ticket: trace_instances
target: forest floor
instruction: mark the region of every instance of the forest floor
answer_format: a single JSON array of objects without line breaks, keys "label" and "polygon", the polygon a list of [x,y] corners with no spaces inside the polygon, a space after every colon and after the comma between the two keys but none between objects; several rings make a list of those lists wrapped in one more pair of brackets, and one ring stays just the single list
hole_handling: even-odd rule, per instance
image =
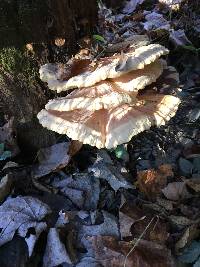
[{"label": "forest floor", "polygon": [[81,49],[77,55],[82,56],[90,54],[95,57],[102,56],[110,44],[122,43],[134,34],[147,34],[152,43],[159,43],[169,48],[168,64],[176,68],[180,76],[180,93],[181,103],[176,115],[164,126],[158,128],[154,127],[132,138],[130,142],[111,150],[100,149],[73,142],[65,136],[59,136],[55,145],[39,150],[32,162],[27,161],[26,156],[20,153],[16,140],[12,133],[12,119],[0,128],[0,157],[1,171],[0,192],[0,267],[42,266],[47,267],[61,266],[92,267],[102,266],[125,267],[151,267],[200,266],[200,102],[200,63],[199,59],[200,43],[200,5],[184,1],[177,1],[181,4],[172,5],[170,0],[155,0],[153,5],[144,0],[131,0],[118,9],[108,9],[99,1],[99,23],[96,29],[96,34],[81,40]]}]

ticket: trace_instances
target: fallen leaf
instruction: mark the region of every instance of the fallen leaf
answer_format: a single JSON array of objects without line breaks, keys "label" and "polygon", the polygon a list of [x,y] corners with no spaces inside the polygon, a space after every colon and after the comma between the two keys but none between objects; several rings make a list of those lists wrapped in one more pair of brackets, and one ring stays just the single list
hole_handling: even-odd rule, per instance
[{"label": "fallen leaf", "polygon": [[93,210],[97,209],[97,207],[99,199],[100,189],[99,180],[96,179],[93,175],[85,173],[81,174],[82,173],[78,173],[71,176],[69,176],[64,179],[56,179],[56,177],[52,183],[53,186],[59,189],[66,196],[76,205],[81,209],[86,210]]},{"label": "fallen leaf", "polygon": [[162,191],[165,197],[170,200],[176,201],[187,198],[190,196],[189,192],[187,190],[185,182],[172,182],[174,183],[169,183],[166,187],[162,189]]},{"label": "fallen leaf", "polygon": [[172,201],[159,197],[156,199],[158,204],[168,211],[172,211],[174,208],[174,204],[176,204]]},{"label": "fallen leaf", "polygon": [[10,193],[12,185],[12,178],[8,173],[7,175],[1,178],[0,183],[0,201],[4,200],[5,197]]},{"label": "fallen leaf", "polygon": [[[11,198],[6,200],[0,207],[0,225],[1,229],[0,238],[0,246],[6,243],[12,239],[16,232],[22,237],[24,237],[27,243],[29,250],[29,257],[31,254],[35,243],[41,232],[46,229],[47,225],[44,221],[45,216],[51,212],[50,208],[48,206],[37,199],[32,197],[19,197],[15,198]],[[28,231],[31,227],[35,229],[35,235],[34,242],[32,236],[26,238]],[[29,245],[30,239],[32,240],[31,245]]]},{"label": "fallen leaf", "polygon": [[0,128],[0,143],[3,143],[5,147],[6,150],[11,152],[11,156],[13,157],[17,155],[19,152],[19,148],[17,144],[17,140],[15,135],[14,122],[14,118],[12,117],[8,122],[1,127]]},{"label": "fallen leaf", "polygon": [[143,0],[130,0],[128,1],[127,1],[124,8],[123,9],[123,13],[128,14],[133,13],[138,5],[140,5],[145,1]]},{"label": "fallen leaf", "polygon": [[195,262],[200,255],[200,242],[195,240],[189,245],[191,246],[186,247],[183,252],[181,256],[179,258],[180,261],[186,263],[191,263]]},{"label": "fallen leaf", "polygon": [[161,190],[166,186],[168,177],[173,177],[174,173],[173,173],[171,165],[167,164],[166,164],[159,166],[159,167],[156,171],[156,169],[143,170],[145,171],[139,171],[137,177],[137,183],[139,190],[145,194],[149,199],[154,199],[161,194]]},{"label": "fallen leaf", "polygon": [[37,164],[33,167],[32,172],[32,177],[37,178],[39,178],[48,174],[54,171],[56,171],[60,169],[65,167],[69,162],[71,158],[68,153],[69,153],[69,149],[70,143],[66,142],[62,142],[64,143],[59,143],[54,145],[50,147],[41,149],[38,154],[38,158],[39,164]]},{"label": "fallen leaf", "polygon": [[4,166],[2,170],[5,170],[9,168],[16,168],[20,165],[18,163],[10,161],[8,161]]},{"label": "fallen leaf", "polygon": [[71,265],[72,263],[71,261],[64,245],[61,241],[59,236],[59,232],[58,229],[54,228],[50,228],[48,234],[47,239],[47,243],[43,259],[43,267],[54,267],[60,265],[64,263]]},{"label": "fallen leaf", "polygon": [[196,192],[200,192],[200,179],[198,178],[191,178],[186,180],[186,184]]},{"label": "fallen leaf", "polygon": [[134,188],[134,187],[121,173],[121,171],[118,166],[114,165],[114,164],[109,156],[105,150],[102,150],[98,152],[97,159],[93,165],[94,166],[89,167],[88,171],[93,173],[94,177],[98,179],[102,179],[106,180],[115,191],[118,191],[120,187],[121,188],[126,188],[126,189],[130,188]]},{"label": "fallen leaf", "polygon": [[169,217],[168,217],[171,222],[176,225],[180,227],[184,226],[188,226],[196,223],[200,220],[194,220],[196,221],[188,219],[187,217],[181,216],[170,215]]},{"label": "fallen leaf", "polygon": [[200,230],[199,230],[197,225],[193,225],[188,227],[187,227],[180,239],[176,242],[175,246],[176,252],[180,252],[178,251],[182,249],[187,245],[190,244],[191,241],[197,238],[198,238],[199,234],[200,234]]},{"label": "fallen leaf", "polygon": [[180,30],[174,30],[170,31],[170,35],[169,38],[172,42],[173,44],[177,46],[190,45],[192,44],[189,40],[185,34],[184,30],[178,29]]},{"label": "fallen leaf", "polygon": [[[174,260],[169,250],[165,247],[152,242],[148,241],[141,240],[133,250],[134,243],[132,244],[129,242],[119,241],[112,237],[106,236],[96,236],[94,237],[88,237],[89,244],[88,246],[90,250],[90,257],[94,258],[98,263],[105,267],[111,266],[122,267],[126,266],[127,267],[175,267]],[[133,240],[136,242],[136,239]]]},{"label": "fallen leaf", "polygon": [[151,12],[153,13],[150,13],[145,16],[146,22],[143,23],[144,29],[148,31],[153,30],[165,30],[169,31],[170,29],[170,23],[162,16],[164,15],[155,12]]},{"label": "fallen leaf", "polygon": [[184,176],[185,175],[191,175],[193,167],[193,165],[190,161],[185,159],[181,157],[179,159],[179,165],[180,169]]},{"label": "fallen leaf", "polygon": [[[108,44],[108,46],[106,50],[106,53],[114,53],[123,51],[129,47],[129,46],[137,48],[138,47],[149,44],[149,37],[146,35],[131,35],[130,37],[126,38],[121,42],[119,42],[112,44]],[[142,14],[141,14],[142,16],[144,15]]]},{"label": "fallen leaf", "polygon": [[80,226],[78,236],[79,234],[79,240],[81,240],[85,245],[85,240],[86,240],[88,236],[111,236],[118,238],[119,238],[120,235],[119,230],[117,219],[115,216],[105,211],[103,211],[103,219],[104,219],[103,223],[99,224],[91,225],[82,225]]},{"label": "fallen leaf", "polygon": [[[165,244],[169,236],[168,231],[167,233],[166,223],[158,217],[155,216],[139,207],[136,204],[132,203],[124,203],[120,209],[119,216],[119,221],[121,237],[123,238],[127,237],[132,236],[137,239],[142,233],[143,235],[143,239],[146,240],[153,241],[160,244]],[[145,230],[148,224],[149,226],[148,228],[145,232]],[[152,222],[150,225],[148,223]]]}]

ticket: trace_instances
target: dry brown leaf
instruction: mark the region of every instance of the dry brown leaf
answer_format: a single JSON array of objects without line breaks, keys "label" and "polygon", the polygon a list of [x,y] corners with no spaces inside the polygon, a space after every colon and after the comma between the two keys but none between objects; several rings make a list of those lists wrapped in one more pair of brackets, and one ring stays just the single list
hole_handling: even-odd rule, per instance
[{"label": "dry brown leaf", "polygon": [[187,190],[185,182],[172,182],[174,183],[169,183],[166,187],[162,189],[162,191],[164,195],[167,199],[177,201],[183,199],[188,198],[190,195]]},{"label": "dry brown leaf", "polygon": [[196,192],[200,192],[200,179],[198,178],[190,178],[192,179],[187,179],[186,182],[186,184]]},{"label": "dry brown leaf", "polygon": [[[118,42],[113,44],[109,44],[105,52],[108,53],[116,53],[116,52],[120,53],[120,52],[125,50],[126,49],[130,46],[135,48],[149,44],[149,37],[146,35],[131,35],[131,36],[127,38],[121,42]],[[143,13],[142,15],[141,13],[140,15],[144,17]]]},{"label": "dry brown leaf", "polygon": [[[94,257],[96,261],[105,267],[111,267],[109,266],[118,267],[125,267],[123,266],[130,267],[175,267],[175,263],[170,251],[164,246],[149,241],[141,240],[133,251],[130,252],[133,247],[134,245],[129,242],[119,241],[112,237],[106,236],[94,236],[92,237],[88,237],[88,240],[92,243],[92,247],[94,251]],[[135,243],[138,240],[134,239]],[[128,255],[129,252],[131,253]]]},{"label": "dry brown leaf", "polygon": [[190,242],[198,237],[200,233],[200,231],[197,227],[197,225],[193,225],[188,227],[187,228],[184,232],[181,238],[176,242],[175,247],[177,253],[187,245],[189,245]]},{"label": "dry brown leaf", "polygon": [[167,229],[166,223],[158,217],[152,215],[152,213],[149,213],[136,205],[136,204],[129,203],[125,203],[120,209],[119,216],[120,231],[122,238],[133,236],[134,238],[138,238],[145,230],[148,224],[152,221],[152,222],[146,231],[143,235],[143,239],[151,241],[154,241],[160,244],[165,244],[169,236]]},{"label": "dry brown leaf", "polygon": [[170,221],[174,224],[181,227],[186,226],[188,226],[199,222],[199,218],[198,220],[191,220],[186,217],[182,216],[180,216],[170,215],[169,218]]},{"label": "dry brown leaf", "polygon": [[137,181],[139,189],[142,192],[150,199],[154,199],[161,194],[161,190],[166,186],[167,182],[167,177],[170,177],[174,175],[172,169],[171,165],[167,164],[163,164],[165,165],[161,165],[157,170],[153,169],[151,169],[143,171],[138,172]]},{"label": "dry brown leaf", "polygon": [[168,211],[172,211],[174,208],[174,202],[169,200],[164,199],[164,198],[159,197],[156,199],[158,204]]}]

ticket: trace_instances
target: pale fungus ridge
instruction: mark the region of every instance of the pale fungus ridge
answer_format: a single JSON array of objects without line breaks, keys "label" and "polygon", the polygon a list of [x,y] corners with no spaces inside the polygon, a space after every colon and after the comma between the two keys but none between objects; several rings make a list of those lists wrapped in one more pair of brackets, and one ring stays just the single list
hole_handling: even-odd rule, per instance
[{"label": "pale fungus ridge", "polygon": [[40,77],[43,81],[47,82],[50,89],[59,92],[64,91],[75,88],[89,87],[101,81],[105,80],[109,78],[115,78],[119,77],[128,72],[139,69],[143,69],[146,65],[150,64],[160,57],[160,56],[165,55],[169,52],[166,48],[158,44],[152,44],[135,49],[130,49],[133,50],[123,55],[125,59],[120,64],[120,54],[116,54],[113,56],[101,59],[97,62],[95,67],[91,68],[91,70],[83,69],[83,72],[80,74],[70,78],[66,81],[62,81],[56,78],[60,75],[56,73],[55,76],[52,73],[52,67],[48,64],[41,67],[40,72]]},{"label": "pale fungus ridge", "polygon": [[[166,91],[175,90],[178,88],[178,78],[177,73],[173,67],[167,67],[167,62],[158,58],[163,55],[167,54],[168,50],[160,45],[148,45],[137,48],[133,51],[129,50],[121,61],[118,54],[108,58],[101,58],[95,67],[91,62],[81,61],[83,68],[74,68],[73,61],[59,71],[59,66],[45,65],[40,69],[40,75],[43,81],[47,81],[48,85],[54,83],[54,89],[58,92],[67,90],[70,88],[77,88],[65,97],[53,99],[48,102],[43,110],[38,114],[38,118],[41,124],[45,127],[61,134],[65,134],[74,140],[79,140],[80,142],[101,148],[105,147],[109,149],[115,147],[120,144],[129,142],[133,136],[153,126],[159,126],[163,125],[175,115],[180,101],[178,97],[166,94]],[[70,72],[72,67],[74,72]],[[75,73],[75,77],[70,77]]]}]

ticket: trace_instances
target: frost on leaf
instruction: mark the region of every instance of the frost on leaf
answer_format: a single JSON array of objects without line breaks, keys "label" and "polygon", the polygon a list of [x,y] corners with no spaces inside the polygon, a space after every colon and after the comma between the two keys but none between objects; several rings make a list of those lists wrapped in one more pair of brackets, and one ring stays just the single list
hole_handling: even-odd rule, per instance
[{"label": "frost on leaf", "polygon": [[168,30],[166,31],[170,30],[170,25],[168,21],[162,16],[164,15],[155,12],[151,12],[153,13],[148,14],[145,16],[146,22],[143,23],[144,27],[144,29],[148,31],[151,30]]},{"label": "frost on leaf", "polygon": [[121,173],[118,166],[115,166],[117,165],[113,163],[110,157],[107,153],[106,151],[102,150],[97,154],[97,159],[94,163],[88,170],[88,171],[93,173],[94,177],[97,179],[102,179],[106,180],[115,191],[119,190],[119,188],[126,188],[126,189],[130,188],[134,188],[132,184],[128,182],[125,178]]},{"label": "frost on leaf", "polygon": [[[174,116],[178,108],[180,101],[178,97],[168,95],[169,91],[177,89],[177,74],[175,70],[167,65],[164,60],[159,59],[162,55],[166,55],[168,51],[166,48],[158,44],[151,44],[134,49],[130,47],[124,55],[116,54],[110,57],[102,58],[97,62],[90,63],[80,66],[74,67],[76,60],[69,65],[66,66],[68,78],[59,80],[49,74],[42,79],[47,81],[50,88],[59,92],[77,87],[80,89],[76,89],[65,97],[55,99],[48,102],[45,107],[38,115],[38,119],[43,126],[58,133],[67,135],[74,140],[100,148],[105,147],[109,149],[130,141],[133,136],[153,126],[158,126],[163,125]],[[70,78],[70,74],[75,73],[79,74]],[[51,87],[53,81],[55,88]]]},{"label": "frost on leaf", "polygon": [[135,11],[136,7],[144,2],[144,0],[129,0],[131,1],[127,1],[125,6],[123,10],[123,13],[128,14],[129,14]]},{"label": "frost on leaf", "polygon": [[65,179],[54,179],[52,185],[57,188],[66,196],[76,205],[81,209],[88,210],[93,210],[97,209],[98,202],[99,200],[100,188],[99,181],[93,176],[89,174],[77,174],[79,173],[75,174],[76,175],[66,177]]},{"label": "frost on leaf", "polygon": [[[24,237],[27,243],[29,250],[29,255],[31,255],[35,243],[41,232],[46,229],[47,225],[43,220],[48,213],[52,212],[48,206],[37,199],[32,197],[19,197],[15,198],[12,198],[5,201],[0,207],[0,225],[1,229],[0,238],[0,246],[6,243],[12,239],[16,232],[22,237]],[[35,229],[35,237],[31,236],[27,238],[28,231],[31,227]]]},{"label": "frost on leaf", "polygon": [[61,241],[59,235],[59,231],[55,228],[50,228],[47,238],[47,243],[44,256],[43,259],[43,267],[52,267],[57,266],[63,263],[66,263],[71,265],[72,263],[66,250],[64,245]]}]

